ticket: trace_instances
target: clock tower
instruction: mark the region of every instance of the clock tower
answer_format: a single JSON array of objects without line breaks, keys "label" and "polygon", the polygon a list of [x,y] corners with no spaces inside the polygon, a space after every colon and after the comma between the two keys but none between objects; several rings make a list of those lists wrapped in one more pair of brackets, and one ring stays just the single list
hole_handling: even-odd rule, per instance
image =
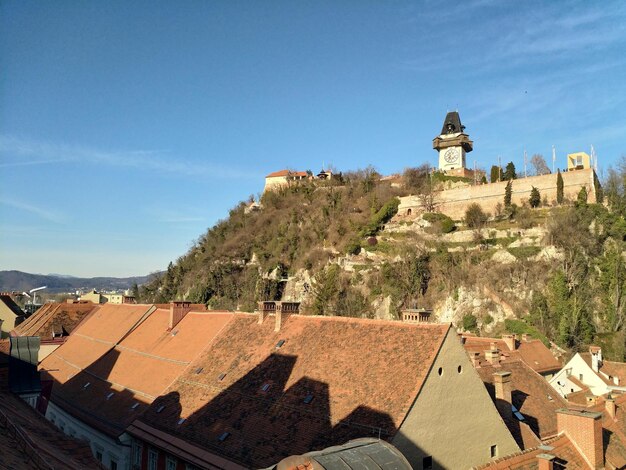
[{"label": "clock tower", "polygon": [[440,135],[434,138],[433,143],[433,148],[437,150],[439,154],[439,162],[438,169],[445,172],[462,173],[466,166],[466,153],[473,151],[473,144],[468,135],[464,132],[465,128],[461,123],[458,112],[448,112],[444,121],[443,127]]}]

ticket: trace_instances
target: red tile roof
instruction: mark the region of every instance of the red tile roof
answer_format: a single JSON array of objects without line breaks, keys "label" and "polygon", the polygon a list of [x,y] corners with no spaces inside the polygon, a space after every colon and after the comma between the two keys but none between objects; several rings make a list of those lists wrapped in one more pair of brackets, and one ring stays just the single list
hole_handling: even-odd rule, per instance
[{"label": "red tile roof", "polygon": [[101,468],[98,462],[92,457],[91,450],[87,444],[66,436],[58,430],[42,416],[31,408],[23,401],[8,393],[0,392],[0,468],[21,469],[94,469]]},{"label": "red tile roof", "polygon": [[258,324],[256,315],[236,313],[231,322],[194,364],[158,398],[136,424],[167,432],[174,436],[243,464],[257,467],[270,466],[284,457],[345,442],[353,438],[373,435],[388,439],[394,435],[406,416],[422,385],[449,329],[448,325],[410,324],[331,317],[311,317],[295,315],[283,322],[280,332],[274,332],[274,319],[271,315],[263,324]]},{"label": "red tile roof", "polygon": [[54,382],[51,400],[75,416],[109,435],[117,436],[159,395],[181,374],[231,318],[233,314],[223,313],[189,312],[178,324],[174,330],[169,331],[169,310],[155,309],[147,305],[112,305],[106,304],[77,328],[64,344],[57,349],[40,364]]},{"label": "red tile roof", "polygon": [[566,435],[560,435],[559,437],[547,442],[542,446],[527,450],[523,452],[501,458],[484,465],[476,468],[483,470],[536,470],[538,467],[538,456],[541,454],[548,454],[556,456],[554,469],[566,468],[569,470],[586,470],[590,468],[575,446]]},{"label": "red tile roof", "polygon": [[[616,377],[619,379],[618,384],[620,386],[626,386],[626,363],[603,360],[599,370],[602,373],[596,373],[607,385],[614,386],[617,384],[611,379],[607,378],[604,374],[611,377]],[[580,353],[580,355],[587,364],[592,368],[591,354],[587,352],[585,353]]]},{"label": "red tile roof", "polygon": [[501,363],[500,367],[495,367],[487,363],[476,369],[485,384],[493,393],[493,373],[503,371],[511,371],[512,403],[526,419],[525,421],[537,436],[544,440],[557,434],[557,428],[556,409],[567,408],[567,403],[550,385],[543,377],[533,370],[525,363],[520,360],[509,360]]},{"label": "red tile roof", "polygon": [[518,358],[522,360],[536,372],[542,373],[561,370],[562,364],[555,358],[547,347],[539,340],[534,339],[517,341],[517,349],[511,350],[503,339],[462,335],[464,342],[464,347],[468,353],[478,352],[482,354],[491,349],[491,344],[495,343],[497,348],[500,350],[504,359],[513,359]]},{"label": "red tile roof", "polygon": [[14,329],[14,334],[18,336],[40,336],[42,340],[53,339],[53,333],[63,333],[64,331],[69,334],[83,319],[99,306],[91,302],[82,302],[80,303],[46,303],[32,315]]},{"label": "red tile roof", "polygon": [[276,177],[297,176],[306,177],[307,173],[303,171],[295,171],[284,169],[285,170],[280,170],[269,174],[265,177],[268,178]]}]

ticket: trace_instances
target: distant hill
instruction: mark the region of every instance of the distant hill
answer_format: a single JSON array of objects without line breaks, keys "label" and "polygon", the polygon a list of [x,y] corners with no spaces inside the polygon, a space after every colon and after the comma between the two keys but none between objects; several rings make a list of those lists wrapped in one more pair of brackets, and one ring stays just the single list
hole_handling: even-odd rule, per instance
[{"label": "distant hill", "polygon": [[26,273],[14,270],[8,271],[0,271],[0,291],[28,291],[34,288],[44,286],[48,287],[47,291],[51,293],[72,291],[78,289],[115,290],[128,289],[132,287],[133,283],[140,285],[144,284],[150,280],[158,273],[145,276],[129,277],[124,278],[106,277],[83,278],[54,274],[46,275]]}]

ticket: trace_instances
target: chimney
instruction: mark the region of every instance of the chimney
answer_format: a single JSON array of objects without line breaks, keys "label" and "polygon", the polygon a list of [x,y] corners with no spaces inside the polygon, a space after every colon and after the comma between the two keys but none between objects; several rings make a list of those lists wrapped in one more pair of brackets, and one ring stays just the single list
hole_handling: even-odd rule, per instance
[{"label": "chimney", "polygon": [[478,352],[475,352],[471,353],[471,359],[472,365],[476,368],[480,367],[480,353]]},{"label": "chimney", "polygon": [[256,312],[258,316],[257,324],[262,324],[267,316],[267,312],[264,305],[264,302],[258,302],[258,307]]},{"label": "chimney", "polygon": [[517,339],[516,335],[512,334],[514,335],[503,335],[502,338],[509,349],[509,350],[513,351],[516,350],[517,346]]},{"label": "chimney", "polygon": [[492,347],[489,351],[485,351],[485,357],[487,361],[491,364],[495,366],[499,366],[500,362],[500,353],[499,349],[495,346],[495,343],[492,343]]},{"label": "chimney", "polygon": [[187,301],[171,301],[170,304],[170,313],[168,330],[172,330],[185,316],[191,309],[191,303]]},{"label": "chimney", "polygon": [[605,408],[607,412],[608,415],[613,419],[615,418],[616,412],[616,406],[615,401],[610,395],[608,396],[605,402]]},{"label": "chimney", "polygon": [[564,409],[560,409],[556,411],[557,415],[557,429],[558,433],[565,433],[575,445],[592,469],[600,469],[604,467],[603,441],[602,434],[602,413],[596,412],[579,411]]},{"label": "chimney", "polygon": [[496,406],[502,417],[506,419],[512,417],[512,405],[511,396],[512,392],[511,381],[511,372],[507,371],[501,371],[493,374],[493,380],[495,391]]},{"label": "chimney", "polygon": [[275,332],[279,332],[282,326],[283,318],[284,312],[283,314],[282,302],[276,302],[275,319],[275,326],[274,330]]},{"label": "chimney", "polygon": [[597,374],[599,371],[599,369],[602,365],[602,352],[600,347],[596,346],[591,346],[590,345],[589,350],[591,357],[592,364],[592,368]]},{"label": "chimney", "polygon": [[550,454],[545,453],[537,454],[538,470],[554,470],[554,464],[555,456]]}]

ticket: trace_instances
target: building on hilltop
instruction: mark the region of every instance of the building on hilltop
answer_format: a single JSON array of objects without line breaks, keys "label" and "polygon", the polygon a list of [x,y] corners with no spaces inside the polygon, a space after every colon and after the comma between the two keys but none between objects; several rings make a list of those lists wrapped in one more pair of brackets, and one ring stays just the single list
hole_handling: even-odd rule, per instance
[{"label": "building on hilltop", "polygon": [[456,333],[449,325],[382,321],[351,318],[272,314],[235,313],[209,346],[126,431],[133,437],[133,463],[145,469],[191,465],[201,468],[262,468],[274,465],[285,457],[340,445],[355,438],[372,437],[390,442],[404,455],[413,468],[464,468],[519,450],[462,347]]},{"label": "building on hilltop", "polygon": [[450,175],[466,177],[474,176],[473,172],[467,169],[466,160],[466,153],[473,151],[473,143],[465,132],[465,127],[461,123],[460,117],[457,111],[447,112],[443,125],[441,133],[433,139],[433,148],[438,151],[439,157],[438,169]]},{"label": "building on hilltop", "polygon": [[592,168],[591,163],[591,159],[589,155],[585,152],[579,152],[575,153],[567,154],[567,170],[569,171],[585,169],[589,169]]},{"label": "building on hilltop", "polygon": [[279,188],[287,186],[292,183],[304,180],[309,178],[309,173],[302,171],[294,171],[285,169],[268,174],[265,178],[265,182],[264,191],[279,189]]}]

